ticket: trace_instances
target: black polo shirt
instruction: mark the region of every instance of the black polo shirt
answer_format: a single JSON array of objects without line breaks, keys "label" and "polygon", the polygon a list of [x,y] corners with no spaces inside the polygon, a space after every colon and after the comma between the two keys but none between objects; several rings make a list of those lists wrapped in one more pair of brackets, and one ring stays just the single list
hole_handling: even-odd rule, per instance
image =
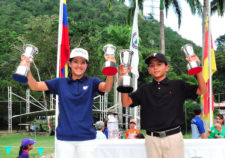
[{"label": "black polo shirt", "polygon": [[183,106],[185,99],[196,99],[197,95],[196,93],[198,86],[196,85],[191,85],[182,80],[170,80],[166,78],[160,82],[153,80],[153,82],[145,84],[139,87],[136,92],[129,94],[132,99],[133,103],[131,106],[132,107],[139,105],[141,105],[141,128],[150,131],[164,130],[176,127],[184,123],[184,119]]}]

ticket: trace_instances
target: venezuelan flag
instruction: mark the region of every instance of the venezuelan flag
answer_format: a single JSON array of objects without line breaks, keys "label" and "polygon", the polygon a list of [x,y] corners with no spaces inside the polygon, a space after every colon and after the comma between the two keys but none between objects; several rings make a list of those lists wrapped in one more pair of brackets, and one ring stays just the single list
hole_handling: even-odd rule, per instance
[{"label": "venezuelan flag", "polygon": [[[210,76],[209,71],[209,65],[208,50],[209,40],[208,42],[209,32],[208,24],[208,19],[207,17],[206,24],[205,40],[204,45],[204,53],[203,68],[202,72],[203,76],[204,79],[208,88],[208,92],[206,94],[202,95],[201,96],[201,102],[203,103],[204,111],[204,119],[208,121],[209,123],[210,118],[209,116],[210,110],[214,111],[212,110],[214,109],[213,104],[213,93],[212,96],[212,108],[211,110],[210,107],[209,91],[210,89],[209,80]],[[212,38],[211,39],[211,71],[212,73],[210,74],[214,75],[212,74],[217,71],[216,63],[215,58],[215,54],[214,52]]]},{"label": "venezuelan flag", "polygon": [[68,74],[67,69],[67,65],[66,63],[69,58],[70,54],[69,41],[68,26],[67,13],[67,9],[66,0],[63,0],[63,15],[62,30],[62,34],[60,52],[60,77],[67,77]]}]

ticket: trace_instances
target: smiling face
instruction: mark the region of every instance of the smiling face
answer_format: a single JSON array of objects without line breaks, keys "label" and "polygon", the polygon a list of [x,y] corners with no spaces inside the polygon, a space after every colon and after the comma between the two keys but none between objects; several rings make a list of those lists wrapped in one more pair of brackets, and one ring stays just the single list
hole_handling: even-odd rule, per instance
[{"label": "smiling face", "polygon": [[167,66],[164,62],[162,62],[155,58],[151,59],[151,60],[149,64],[148,70],[149,74],[151,74],[155,80],[159,82],[166,78],[166,72],[168,72],[169,68],[170,68],[168,64]]},{"label": "smiling face", "polygon": [[224,122],[224,120],[218,116],[216,116],[216,123],[218,123],[222,125]]},{"label": "smiling face", "polygon": [[68,62],[70,69],[71,67],[72,73],[72,78],[75,79],[80,79],[84,74],[86,70],[88,65],[86,59],[82,57],[74,57],[70,62],[69,60],[69,64]]}]

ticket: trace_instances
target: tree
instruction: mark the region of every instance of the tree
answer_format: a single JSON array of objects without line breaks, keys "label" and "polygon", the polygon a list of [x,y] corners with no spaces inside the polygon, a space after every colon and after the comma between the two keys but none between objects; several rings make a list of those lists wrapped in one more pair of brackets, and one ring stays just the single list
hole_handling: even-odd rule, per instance
[{"label": "tree", "polygon": [[217,46],[217,52],[220,52],[225,53],[225,34],[220,36],[219,35],[219,39],[218,37],[215,42]]},{"label": "tree", "polygon": [[211,2],[211,13],[213,14],[217,12],[219,16],[223,16],[225,7],[225,0],[214,0],[212,1]]},{"label": "tree", "polygon": [[[165,54],[165,45],[164,28],[164,7],[166,10],[166,15],[167,15],[169,7],[171,6],[173,7],[178,18],[178,27],[180,27],[182,14],[180,5],[178,0],[160,0],[160,7],[159,5],[160,11],[160,41],[159,48],[161,53]],[[202,6],[199,0],[186,0],[186,1],[189,5],[191,9],[192,14],[197,14],[195,13],[201,14],[202,12]],[[129,10],[128,17],[128,23],[130,24],[131,19],[133,19],[133,16],[135,8],[136,4],[135,6],[136,1],[134,0],[129,0],[131,6]],[[139,9],[142,11],[143,9],[143,4],[144,0],[138,0]],[[118,0],[123,3],[125,1],[123,0]],[[109,2],[110,4],[112,0],[109,0]]]},{"label": "tree", "polygon": [[[217,12],[219,16],[223,16],[224,12],[225,4],[225,0],[212,0],[210,4],[211,8],[210,9],[212,14],[215,14]],[[204,47],[204,43],[205,31],[206,19],[209,15],[209,0],[204,0],[203,3],[203,20],[202,18],[203,22],[202,30],[203,38],[203,45]],[[203,51],[204,53],[204,49],[203,47]]]}]

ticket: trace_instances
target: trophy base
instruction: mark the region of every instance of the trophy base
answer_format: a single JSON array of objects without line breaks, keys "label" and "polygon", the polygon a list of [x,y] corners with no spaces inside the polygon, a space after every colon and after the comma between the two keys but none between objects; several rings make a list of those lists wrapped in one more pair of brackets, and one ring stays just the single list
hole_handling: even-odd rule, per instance
[{"label": "trophy base", "polygon": [[133,87],[129,86],[118,86],[117,89],[119,92],[124,93],[131,93],[133,91]]},{"label": "trophy base", "polygon": [[117,73],[117,69],[114,67],[105,67],[102,71],[102,73],[106,76],[113,76]]},{"label": "trophy base", "polygon": [[104,64],[104,68],[102,69],[102,73],[107,76],[112,76],[116,74],[117,72],[116,63],[115,63],[111,61],[106,61]]},{"label": "trophy base", "polygon": [[13,74],[13,76],[12,76],[14,80],[15,80],[22,83],[27,83],[28,80],[26,76],[23,76],[19,74]]},{"label": "trophy base", "polygon": [[195,75],[202,71],[202,67],[195,67],[197,68],[193,68],[188,71],[188,75]]}]

